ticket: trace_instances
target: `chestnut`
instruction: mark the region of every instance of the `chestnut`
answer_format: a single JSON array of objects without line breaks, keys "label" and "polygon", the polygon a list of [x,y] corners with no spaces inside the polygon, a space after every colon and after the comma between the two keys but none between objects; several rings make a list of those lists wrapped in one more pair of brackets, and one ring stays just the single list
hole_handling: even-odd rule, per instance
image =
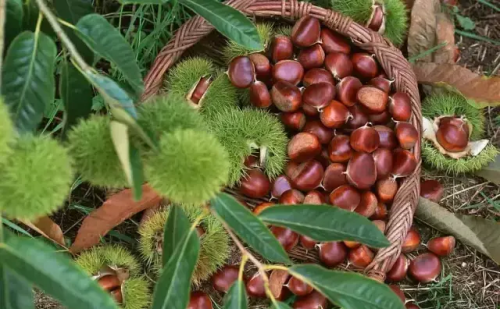
[{"label": "chestnut", "polygon": [[372,6],[372,13],[370,18],[366,25],[370,29],[376,32],[384,33],[385,29],[385,14],[383,6],[379,4],[376,4]]},{"label": "chestnut", "polygon": [[373,86],[362,86],[357,92],[357,99],[359,103],[369,111],[369,113],[378,114],[383,112],[386,110],[388,99],[388,95],[383,91]]},{"label": "chestnut", "polygon": [[373,56],[366,53],[354,53],[351,58],[353,68],[355,75],[359,76],[360,78],[369,79],[375,78],[378,74],[379,70],[378,66]]},{"label": "chestnut", "polygon": [[407,150],[401,149],[397,149],[393,151],[393,164],[392,173],[394,177],[406,177],[411,175],[415,170],[417,166],[417,161],[415,157],[412,153]]},{"label": "chestnut", "polygon": [[431,239],[427,244],[427,246],[428,250],[437,255],[441,257],[444,257],[450,255],[453,251],[455,247],[456,241],[454,237],[452,236],[447,236],[445,237],[439,237]]},{"label": "chestnut", "polygon": [[418,256],[411,261],[408,271],[409,275],[413,278],[419,282],[424,283],[428,283],[434,281],[439,276],[442,267],[440,259],[435,254],[431,253],[425,253]]},{"label": "chestnut", "polygon": [[408,270],[409,264],[410,263],[407,257],[403,254],[401,254],[396,260],[396,261],[393,266],[386,275],[386,277],[387,281],[392,282],[399,282],[405,279]]},{"label": "chestnut", "polygon": [[288,282],[287,287],[288,285],[288,287],[292,293],[298,296],[304,296],[310,294],[313,290],[312,286],[311,286],[297,278],[292,276]]},{"label": "chestnut", "polygon": [[302,132],[295,135],[289,142],[287,148],[287,152],[290,159],[297,162],[303,162],[312,159],[321,153],[322,147],[317,136],[313,134],[306,132]]},{"label": "chestnut", "polygon": [[317,244],[317,242],[311,238],[307,237],[308,236],[301,235],[299,238],[300,243],[302,247],[308,250],[314,249]]},{"label": "chestnut", "polygon": [[309,160],[311,161],[304,162],[298,165],[289,176],[293,187],[299,190],[304,191],[310,191],[315,189],[320,186],[323,179],[324,173],[324,169],[322,165],[318,161],[314,160]]},{"label": "chestnut", "polygon": [[329,198],[332,205],[349,211],[353,211],[359,204],[361,200],[361,196],[359,192],[353,187],[349,185],[342,185],[330,193]]},{"label": "chestnut", "polygon": [[320,120],[326,127],[331,128],[339,128],[343,126],[348,120],[351,116],[349,111],[347,107],[343,104],[333,99],[320,113]]},{"label": "chestnut", "polygon": [[288,36],[280,35],[279,35],[275,37],[274,38],[271,45],[271,58],[274,63],[276,63],[282,60],[288,60],[292,59],[293,55],[293,44],[291,40]]},{"label": "chestnut", "polygon": [[347,165],[346,176],[347,179],[350,184],[359,189],[368,189],[376,183],[377,177],[377,173],[374,159],[372,155],[365,153],[355,153],[352,158]]},{"label": "chestnut", "polygon": [[288,82],[282,81],[278,81],[272,86],[271,93],[272,101],[279,110],[283,112],[292,112],[297,111],[300,107],[302,103],[302,94],[299,88],[292,84]]},{"label": "chestnut", "polygon": [[366,125],[355,130],[351,133],[350,140],[350,144],[352,148],[356,151],[360,152],[371,153],[375,151],[379,147],[380,143],[380,138],[378,132],[373,128]]},{"label": "chestnut", "polygon": [[319,20],[309,15],[305,15],[296,22],[292,30],[291,37],[292,41],[296,46],[301,47],[308,47],[320,42],[321,26]]},{"label": "chestnut", "polygon": [[261,274],[258,271],[246,284],[246,290],[247,294],[251,297],[258,298],[265,298],[266,296],[266,292],[264,284],[264,281]]},{"label": "chestnut", "polygon": [[299,235],[291,230],[286,228],[276,226],[272,226],[270,229],[273,234],[282,246],[287,252],[291,251],[298,243]]},{"label": "chestnut", "polygon": [[350,249],[355,249],[359,247],[360,245],[361,247],[361,243],[353,241],[343,241],[343,242],[346,246],[347,247]]},{"label": "chestnut", "polygon": [[325,53],[322,48],[320,44],[316,44],[312,46],[304,49],[299,52],[298,59],[299,63],[302,64],[303,68],[307,70],[314,68],[319,68],[323,66],[325,59]]},{"label": "chestnut", "polygon": [[385,93],[389,93],[390,92],[393,81],[387,79],[381,76],[379,76],[374,78],[369,81],[369,84],[385,92]]},{"label": "chestnut", "polygon": [[314,117],[318,115],[319,115],[319,113],[318,109],[312,106],[306,105],[302,105],[302,109],[304,113],[308,116]]},{"label": "chestnut", "polygon": [[325,107],[332,101],[335,96],[335,87],[329,83],[323,82],[311,85],[305,89],[302,95],[302,100],[304,105],[308,105],[315,108],[319,110]]},{"label": "chestnut", "polygon": [[292,306],[293,309],[322,309],[327,308],[327,304],[328,304],[326,297],[316,291],[313,291],[313,292],[305,296],[300,297],[296,299]]},{"label": "chestnut", "polygon": [[381,179],[376,182],[376,190],[379,201],[383,203],[392,203],[397,193],[398,189],[398,184],[396,180],[394,178],[390,177],[386,177],[386,178]]},{"label": "chestnut", "polygon": [[239,270],[239,265],[226,265],[218,270],[212,277],[212,285],[214,289],[220,292],[226,293],[235,281],[238,280]]},{"label": "chestnut", "polygon": [[409,253],[414,251],[417,250],[420,245],[421,241],[421,237],[419,232],[418,231],[415,227],[412,227],[409,231],[402,245],[402,252],[405,253]]},{"label": "chestnut", "polygon": [[[381,232],[385,234],[386,228],[386,222],[382,220],[373,220],[372,222]],[[370,217],[371,218],[374,216]]]},{"label": "chestnut", "polygon": [[300,111],[295,111],[297,112],[281,113],[280,116],[281,120],[284,125],[288,128],[295,131],[301,131],[304,127],[306,123],[306,117],[304,113]]},{"label": "chestnut", "polygon": [[350,140],[349,136],[339,134],[334,137],[330,142],[328,148],[328,152],[330,160],[335,163],[344,163],[349,161],[352,157],[354,153],[353,149],[351,147]]},{"label": "chestnut", "polygon": [[[116,303],[120,305],[123,304],[123,297],[122,290],[120,289],[116,289],[110,292],[111,297],[115,300]],[[207,307],[210,308],[212,307]]]},{"label": "chestnut", "polygon": [[348,254],[348,250],[343,242],[327,242],[318,245],[319,249],[319,257],[322,263],[326,266],[331,268],[336,266],[340,264],[346,260]]},{"label": "chestnut", "polygon": [[336,87],[337,94],[338,100],[347,106],[353,106],[357,101],[357,93],[362,86],[363,86],[361,82],[358,78],[351,76],[346,77],[342,78]]},{"label": "chestnut", "polygon": [[370,218],[370,219],[375,220],[383,220],[387,218],[388,214],[387,206],[383,203],[379,201],[375,210],[374,216],[373,214]]},{"label": "chestnut", "polygon": [[245,166],[250,169],[259,168],[260,168],[260,164],[259,159],[256,155],[251,155],[247,157],[246,156],[244,163]]},{"label": "chestnut", "polygon": [[207,294],[201,291],[194,291],[196,292],[191,292],[190,297],[190,298],[187,309],[211,309],[213,308],[210,296]]},{"label": "chestnut", "polygon": [[368,218],[372,216],[374,214],[378,204],[378,202],[377,198],[373,192],[369,191],[365,191],[361,193],[361,197],[360,202],[354,211],[359,214],[363,216]]},{"label": "chestnut", "polygon": [[199,226],[198,227],[197,225],[196,230],[198,237],[202,237],[206,232],[203,227]]},{"label": "chestnut", "polygon": [[271,185],[269,180],[265,174],[261,170],[257,169],[252,169],[247,172],[247,175],[242,178],[240,186],[240,193],[248,197],[253,198],[261,198],[265,196],[269,193]]},{"label": "chestnut", "polygon": [[274,180],[272,184],[271,194],[272,198],[276,198],[279,199],[283,193],[293,188],[289,179],[286,175],[281,175],[274,179]]},{"label": "chestnut", "polygon": [[469,140],[469,135],[468,124],[464,121],[460,119],[455,119],[455,121],[446,121],[440,120],[439,127],[436,133],[436,138],[439,144],[446,150],[450,152],[459,152],[464,151],[468,144]]},{"label": "chestnut", "polygon": [[377,173],[377,180],[383,179],[389,176],[391,172],[393,163],[393,156],[392,151],[386,148],[379,148],[372,154],[374,159]]},{"label": "chestnut", "polygon": [[403,149],[408,149],[408,150],[414,147],[416,143],[419,138],[419,134],[415,127],[410,123],[404,122],[398,122],[396,125],[395,129],[395,133],[397,138],[400,145]]},{"label": "chestnut", "polygon": [[286,205],[291,205],[302,204],[305,198],[304,194],[301,192],[295,189],[291,189],[284,192],[279,199],[279,204]]},{"label": "chestnut", "polygon": [[329,54],[330,53],[338,52],[346,54],[350,54],[351,49],[350,45],[344,37],[327,28],[322,28],[320,37],[321,39],[321,44],[325,52]]},{"label": "chestnut", "polygon": [[348,108],[352,116],[353,117],[348,120],[346,127],[349,129],[356,129],[361,127],[367,124],[369,120],[367,115],[357,104]]},{"label": "chestnut", "polygon": [[298,85],[301,81],[303,77],[304,73],[304,69],[302,65],[298,62],[293,60],[282,60],[275,64],[272,71],[272,76],[275,81],[285,81],[290,83],[294,85]]},{"label": "chestnut", "polygon": [[358,247],[351,250],[350,249],[349,256],[349,261],[354,267],[359,268],[365,268],[372,262],[374,257],[374,253],[366,246],[362,245]]},{"label": "chestnut", "polygon": [[394,149],[398,146],[398,142],[396,136],[396,135],[392,129],[386,126],[381,125],[377,125],[373,127],[378,133],[380,142],[379,147],[382,148]]},{"label": "chestnut", "polygon": [[272,206],[276,204],[275,203],[269,202],[265,202],[258,205],[253,209],[253,213],[256,215],[258,215],[264,210],[267,208]]},{"label": "chestnut", "polygon": [[327,70],[331,72],[333,76],[337,79],[343,79],[344,77],[352,75],[353,69],[353,65],[349,56],[343,53],[335,52],[328,54],[325,59],[325,66]]},{"label": "chestnut", "polygon": [[332,163],[329,158],[328,151],[326,148],[323,148],[320,154],[315,159],[322,164],[322,165],[325,169]]},{"label": "chestnut", "polygon": [[212,80],[209,76],[207,77],[202,77],[199,81],[198,83],[193,89],[188,96],[189,100],[195,105],[193,106],[199,107],[199,103],[202,99],[207,91],[210,85],[211,85]]},{"label": "chestnut", "polygon": [[438,181],[436,180],[426,180],[420,183],[420,195],[425,198],[435,202],[438,203],[441,199],[443,196],[444,192],[444,188],[442,184]]},{"label": "chestnut", "polygon": [[387,110],[384,111],[384,112],[376,114],[370,114],[368,115],[370,123],[377,125],[384,125],[390,122],[391,118],[391,116]]},{"label": "chestnut", "polygon": [[399,298],[402,302],[404,304],[406,302],[406,298],[403,291],[397,286],[395,285],[389,285],[389,287]]},{"label": "chestnut", "polygon": [[302,82],[305,87],[309,87],[310,85],[322,82],[331,83],[329,84],[335,85],[335,83],[332,74],[326,70],[321,68],[314,68],[307,71],[304,76]]},{"label": "chestnut", "polygon": [[321,144],[327,144],[332,140],[333,134],[333,130],[330,129],[323,125],[321,121],[315,120],[311,120],[306,123],[302,130],[304,132],[310,133],[316,136]]},{"label": "chestnut", "polygon": [[326,198],[324,194],[316,190],[311,190],[313,191],[308,192],[305,197],[303,202],[304,204],[315,205],[321,205],[326,204]]},{"label": "chestnut", "polygon": [[272,66],[269,59],[264,55],[259,53],[255,53],[248,56],[254,65],[255,69],[256,77],[256,79],[262,81],[266,81],[266,82],[270,81],[272,74]]},{"label": "chestnut", "polygon": [[324,176],[322,183],[324,189],[328,192],[330,192],[343,185],[347,184],[347,181],[345,173],[346,171],[346,165],[339,163],[332,163],[327,167],[325,171]]},{"label": "chestnut", "polygon": [[276,269],[271,272],[271,274],[269,277],[269,287],[274,297],[278,300],[284,300],[288,293],[288,289],[286,288],[285,283],[287,282],[290,275],[289,275],[287,270]]},{"label": "chestnut", "polygon": [[255,80],[255,68],[252,62],[249,57],[243,56],[238,56],[231,61],[228,71],[228,75],[229,79],[234,86],[238,88],[248,88]]},{"label": "chestnut", "polygon": [[399,121],[409,121],[411,114],[411,101],[409,95],[405,93],[401,92],[396,92],[390,97],[388,107],[389,112],[392,116],[394,120]]},{"label": "chestnut", "polygon": [[107,275],[98,279],[98,283],[101,287],[103,289],[108,292],[116,289],[121,287],[121,283],[119,279],[116,275]]},{"label": "chestnut", "polygon": [[271,98],[271,96],[266,84],[260,81],[257,81],[251,85],[249,91],[249,99],[253,106],[260,108],[266,108],[270,107],[272,103]]}]

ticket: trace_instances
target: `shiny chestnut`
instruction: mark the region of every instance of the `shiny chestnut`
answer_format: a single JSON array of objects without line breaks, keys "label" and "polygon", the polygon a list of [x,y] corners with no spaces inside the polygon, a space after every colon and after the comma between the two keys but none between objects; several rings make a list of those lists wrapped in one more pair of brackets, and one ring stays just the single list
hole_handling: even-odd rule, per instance
[{"label": "shiny chestnut", "polygon": [[292,30],[291,37],[292,41],[296,46],[301,47],[308,47],[320,42],[321,26],[319,20],[309,15],[305,15],[300,19],[296,22]]},{"label": "shiny chestnut", "polygon": [[372,155],[367,153],[358,153],[360,152],[354,154],[352,158],[349,162],[347,166],[346,177],[349,183],[355,187],[363,190],[368,189],[376,183],[377,177],[377,172],[374,159]]},{"label": "shiny chestnut", "polygon": [[228,75],[229,79],[234,86],[238,88],[248,88],[255,80],[255,68],[253,63],[249,57],[243,56],[238,56],[231,61],[228,71]]},{"label": "shiny chestnut", "polygon": [[335,87],[329,83],[323,82],[311,85],[305,89],[302,95],[302,100],[304,105],[307,105],[316,109],[320,110],[327,106],[331,102],[335,96]]},{"label": "shiny chestnut", "polygon": [[330,142],[328,148],[328,152],[330,160],[335,163],[344,163],[349,161],[352,157],[354,153],[350,143],[350,136],[338,134]]},{"label": "shiny chestnut", "polygon": [[265,196],[269,193],[271,186],[270,182],[266,175],[262,171],[258,169],[252,169],[247,172],[247,175],[243,177],[241,181],[240,188],[240,192],[244,195],[251,198],[261,198]]},{"label": "shiny chestnut", "polygon": [[356,104],[357,100],[357,94],[359,90],[363,85],[359,79],[355,77],[351,76],[346,77],[342,78],[336,87],[337,95],[338,100],[347,106],[352,106]]},{"label": "shiny chestnut", "polygon": [[293,44],[291,40],[288,36],[280,35],[279,35],[275,37],[274,38],[271,45],[271,58],[274,63],[276,63],[282,60],[289,60],[293,58]]},{"label": "shiny chestnut", "polygon": [[354,73],[361,78],[366,79],[370,79],[374,78],[378,75],[379,71],[378,65],[375,60],[373,56],[366,53],[356,53],[352,55],[351,60],[353,65]]},{"label": "shiny chestnut", "polygon": [[272,74],[274,81],[285,81],[290,83],[294,85],[298,85],[301,81],[303,77],[304,73],[304,69],[302,65],[298,62],[293,60],[282,60],[275,64],[272,71]]},{"label": "shiny chestnut", "polygon": [[290,178],[293,187],[299,190],[304,191],[310,191],[315,189],[320,186],[323,179],[324,173],[324,169],[322,165],[318,161],[314,160],[310,160],[302,163],[298,165],[296,169],[291,173]]},{"label": "shiny chestnut", "polygon": [[330,202],[332,205],[349,211],[353,211],[359,204],[361,200],[361,196],[359,192],[353,187],[349,185],[342,185],[331,192],[329,196]]},{"label": "shiny chestnut", "polygon": [[343,104],[333,99],[326,107],[324,107],[320,113],[320,120],[326,127],[331,128],[340,128],[348,121],[350,117],[352,117],[347,107]]},{"label": "shiny chestnut", "polygon": [[316,44],[312,46],[304,49],[300,51],[297,59],[306,71],[313,68],[319,68],[323,66],[325,59],[325,53],[323,49],[320,44]]},{"label": "shiny chestnut", "polygon": [[444,194],[444,188],[442,184],[438,181],[436,180],[426,180],[420,183],[420,195],[425,198],[437,203],[440,201]]},{"label": "shiny chestnut", "polygon": [[252,105],[259,108],[266,108],[270,107],[272,103],[271,98],[271,96],[266,84],[260,81],[257,81],[251,85],[249,91],[249,98]]},{"label": "shiny chestnut", "polygon": [[350,54],[351,50],[350,45],[344,37],[327,28],[322,28],[320,37],[321,39],[321,44],[323,48],[326,53],[332,53],[337,52],[346,54]]},{"label": "shiny chestnut", "polygon": [[323,179],[322,184],[325,191],[330,192],[343,185],[347,184],[347,181],[345,173],[346,171],[346,165],[339,163],[332,163],[326,168]]},{"label": "shiny chestnut", "polygon": [[291,230],[286,228],[276,226],[272,226],[270,229],[273,234],[279,242],[287,252],[292,250],[298,243],[299,237],[299,235]]},{"label": "shiny chestnut", "polygon": [[289,142],[287,148],[287,152],[290,159],[297,162],[303,162],[314,158],[321,153],[322,147],[320,142],[317,136],[313,134],[305,132],[300,132],[293,137]]},{"label": "shiny chestnut", "polygon": [[327,144],[332,140],[333,136],[333,130],[329,128],[322,124],[322,122],[317,120],[309,120],[303,128],[302,131],[305,132],[310,133],[316,136],[321,144]]},{"label": "shiny chestnut", "polygon": [[326,266],[331,268],[336,266],[340,264],[346,260],[348,254],[348,250],[343,242],[327,242],[318,245],[319,249],[319,257],[322,263]]},{"label": "shiny chestnut", "polygon": [[333,76],[337,79],[342,79],[345,77],[352,75],[353,69],[353,64],[349,56],[343,53],[335,52],[328,54],[325,59],[325,66],[327,70],[331,72]]},{"label": "shiny chestnut", "polygon": [[295,111],[297,112],[282,113],[280,114],[280,118],[283,124],[288,128],[294,131],[301,131],[304,127],[306,123],[306,117],[304,113],[300,111]]},{"label": "shiny chestnut", "polygon": [[395,129],[395,133],[398,140],[399,144],[403,149],[407,149],[408,150],[414,147],[419,138],[419,133],[416,129],[411,123],[405,122],[398,122],[396,125]]},{"label": "shiny chestnut", "polygon": [[324,69],[320,68],[314,68],[307,71],[304,76],[302,82],[305,87],[309,87],[310,85],[322,82],[331,83],[329,84],[335,85],[335,82],[331,73]]},{"label": "shiny chestnut", "polygon": [[274,104],[280,111],[285,112],[293,112],[297,111],[300,107],[302,103],[302,94],[299,88],[292,84],[288,82],[284,81],[277,81],[273,86],[271,90],[271,97]]},{"label": "shiny chestnut", "polygon": [[294,189],[290,189],[290,190],[285,191],[281,196],[278,201],[279,204],[286,205],[291,205],[302,204],[305,198],[304,194],[298,190]]}]

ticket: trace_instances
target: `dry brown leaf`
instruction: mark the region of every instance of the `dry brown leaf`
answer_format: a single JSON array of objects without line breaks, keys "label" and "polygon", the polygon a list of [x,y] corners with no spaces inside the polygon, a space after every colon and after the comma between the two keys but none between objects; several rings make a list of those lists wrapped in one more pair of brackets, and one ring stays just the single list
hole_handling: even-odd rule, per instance
[{"label": "dry brown leaf", "polygon": [[43,216],[32,222],[26,221],[21,222],[26,225],[40,234],[44,237],[56,243],[65,248],[66,248],[63,233],[59,225],[55,223],[52,219],[47,216]]},{"label": "dry brown leaf", "polygon": [[105,236],[113,228],[137,213],[144,210],[157,205],[161,202],[161,198],[152,188],[147,185],[142,185],[143,192],[141,201],[135,201],[132,190],[128,189],[119,192],[111,196],[104,202],[102,206],[90,213],[84,220],[79,230],[76,238],[70,250],[74,254],[91,247],[98,243],[101,237]]},{"label": "dry brown leaf", "polygon": [[[408,36],[408,51],[409,57],[417,56],[430,49],[436,45],[436,14],[441,12],[439,0],[415,0],[413,6],[411,13],[411,19]],[[419,59],[425,61],[432,61],[432,55],[427,55]]]},{"label": "dry brown leaf", "polygon": [[419,83],[428,84],[433,84],[440,83],[449,85],[455,88],[463,95],[469,99],[474,100],[478,107],[493,106],[500,106],[500,77],[489,77],[481,76],[463,67],[452,64],[445,64],[427,63],[419,61],[412,66]]},{"label": "dry brown leaf", "polygon": [[444,13],[440,13],[436,15],[436,40],[435,44],[438,45],[445,43],[447,44],[441,48],[437,50],[433,53],[433,62],[438,63],[455,63],[454,59],[455,57],[455,27],[453,23],[450,19],[448,15]]}]

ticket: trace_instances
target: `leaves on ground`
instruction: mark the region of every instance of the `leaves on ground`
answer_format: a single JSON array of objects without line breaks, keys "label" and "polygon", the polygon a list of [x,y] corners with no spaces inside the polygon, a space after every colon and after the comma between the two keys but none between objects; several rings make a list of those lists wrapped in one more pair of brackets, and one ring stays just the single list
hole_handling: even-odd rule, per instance
[{"label": "leaves on ground", "polygon": [[433,62],[438,63],[455,63],[455,36],[454,38],[455,31],[455,27],[452,21],[447,14],[443,13],[436,14],[436,45],[445,44],[442,48],[437,49],[432,55]]},{"label": "leaves on ground", "polygon": [[54,222],[51,218],[47,216],[43,216],[32,222],[25,221],[23,223],[43,236],[48,239],[53,241],[63,247],[65,246],[64,236],[60,226]]},{"label": "leaves on ground", "polygon": [[[436,15],[440,10],[440,4],[439,0],[417,0],[414,1],[411,13],[411,21],[408,34],[408,53],[409,57],[414,57],[432,48],[436,45],[436,24],[437,22]],[[432,55],[428,55],[419,59],[426,61],[432,61]]]},{"label": "leaves on ground", "polygon": [[496,183],[494,184],[500,185],[500,155],[497,155],[495,161],[491,162],[488,166],[477,172],[477,176],[478,175],[486,179],[491,182]]}]

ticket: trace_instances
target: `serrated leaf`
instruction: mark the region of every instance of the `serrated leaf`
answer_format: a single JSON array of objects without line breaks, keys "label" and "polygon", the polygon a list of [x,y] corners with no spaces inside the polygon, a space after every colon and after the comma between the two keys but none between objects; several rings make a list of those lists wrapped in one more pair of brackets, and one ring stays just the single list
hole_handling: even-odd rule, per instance
[{"label": "serrated leaf", "polygon": [[181,207],[173,204],[170,208],[166,224],[165,224],[163,240],[163,250],[162,252],[163,262],[164,267],[173,255],[176,247],[181,241],[189,231],[190,227],[190,222]]},{"label": "serrated leaf", "polygon": [[366,277],[360,274],[329,270],[318,265],[294,265],[289,270],[290,274],[309,284],[326,297],[334,304],[345,309],[404,309],[405,307],[397,295],[385,284]]},{"label": "serrated leaf", "polygon": [[304,235],[318,241],[341,241],[346,240],[359,242],[368,246],[377,248],[388,247],[390,243],[379,229],[368,219],[356,213],[347,211],[330,205],[274,205],[276,206],[266,208],[263,212],[259,214],[259,218],[269,224],[288,228],[302,235]]},{"label": "serrated leaf", "polygon": [[497,155],[497,156],[494,161],[490,163],[490,164],[479,171],[476,174],[486,179],[491,182],[496,183],[494,184],[500,185],[500,155]]},{"label": "serrated leaf", "polygon": [[228,38],[249,49],[259,51],[264,48],[260,40],[256,27],[247,17],[237,10],[229,6],[213,0],[180,0],[178,1],[204,18],[215,27],[215,29]]},{"label": "serrated leaf", "polygon": [[23,5],[22,0],[7,0],[6,7],[5,15],[6,19],[5,24],[5,43],[4,48],[8,48],[13,39],[22,31],[23,17],[24,14],[23,9]]},{"label": "serrated leaf", "polygon": [[61,304],[69,308],[76,309],[118,309],[113,299],[94,281],[80,268],[75,265],[68,257],[61,253],[57,253],[49,246],[38,240],[19,237],[13,235],[8,237],[6,243],[0,245],[0,259],[2,263],[17,274],[35,285],[46,293],[59,300]]},{"label": "serrated leaf", "polygon": [[247,309],[248,307],[247,300],[247,296],[244,282],[241,280],[236,280],[233,284],[226,295],[224,299],[224,305],[223,309]]},{"label": "serrated leaf", "polygon": [[0,263],[0,308],[5,309],[34,309],[34,301],[32,285]]},{"label": "serrated leaf", "polygon": [[240,203],[233,197],[225,193],[220,193],[210,203],[212,208],[216,213],[220,220],[224,221],[237,235],[253,249],[263,256],[266,259],[275,262],[290,264],[290,261],[286,252],[281,245],[261,220]]},{"label": "serrated leaf", "polygon": [[91,112],[93,95],[91,86],[85,77],[74,66],[74,65],[66,60],[61,63],[60,92],[60,96],[64,104],[65,113],[64,114],[64,132],[67,132],[71,127],[77,123],[79,119],[87,117]]},{"label": "serrated leaf", "polygon": [[89,47],[104,58],[114,64],[123,75],[134,91],[137,98],[141,95],[144,89],[141,73],[132,49],[125,39],[116,28],[111,25],[103,16],[96,14],[90,14],[81,18],[77,24],[78,34]]},{"label": "serrated leaf", "polygon": [[2,71],[3,77],[2,93],[4,97],[4,101],[9,107],[13,121],[18,130],[22,132],[29,132],[35,130],[42,119],[45,107],[54,100],[54,65],[57,51],[55,43],[46,35],[40,32],[36,33],[26,31],[16,37],[9,48],[4,62],[4,66]]},{"label": "serrated leaf", "polygon": [[459,240],[493,259],[496,263],[500,265],[500,223],[479,217],[456,214],[452,213],[435,203],[421,197],[415,214],[416,217],[432,227],[445,233],[453,235]]},{"label": "serrated leaf", "polygon": [[191,227],[190,231],[185,236],[181,242],[176,247],[173,254],[164,268],[156,285],[153,300],[153,304],[152,309],[185,309],[188,305],[191,281],[191,278],[199,256],[200,243],[195,228]]}]

